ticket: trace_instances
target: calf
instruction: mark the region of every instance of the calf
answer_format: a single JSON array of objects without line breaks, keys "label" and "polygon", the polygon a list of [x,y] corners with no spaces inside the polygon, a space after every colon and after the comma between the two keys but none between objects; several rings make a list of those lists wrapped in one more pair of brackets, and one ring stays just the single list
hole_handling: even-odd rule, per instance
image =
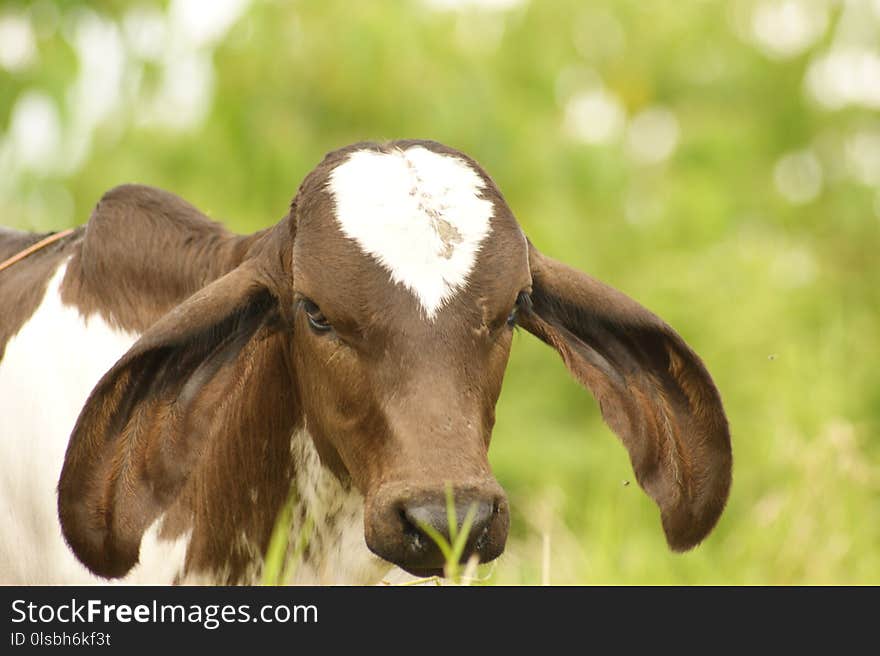
[{"label": "calf", "polygon": [[[469,509],[473,518],[463,558],[495,559],[504,549],[509,519],[507,499],[490,471],[487,451],[515,324],[553,346],[575,378],[597,397],[603,416],[628,449],[637,480],[659,507],[668,544],[677,551],[695,546],[713,528],[728,498],[732,461],[727,423],[718,392],[699,357],[660,319],[621,293],[540,253],[526,238],[494,183],[472,158],[432,141],[399,141],[386,144],[360,143],[331,153],[306,177],[282,221],[251,236],[235,236],[174,195],[144,186],[120,186],[104,195],[86,226],[0,273],[0,439],[3,530],[0,534],[0,583],[87,582],[109,578],[132,582],[250,583],[258,580],[276,517],[290,495],[295,499],[289,552],[307,521],[314,526],[297,575],[303,582],[366,583],[379,581],[394,564],[416,575],[440,573],[443,562],[430,528],[449,536],[444,489],[451,487],[459,521]],[[38,236],[0,231],[0,260],[36,243]]]}]

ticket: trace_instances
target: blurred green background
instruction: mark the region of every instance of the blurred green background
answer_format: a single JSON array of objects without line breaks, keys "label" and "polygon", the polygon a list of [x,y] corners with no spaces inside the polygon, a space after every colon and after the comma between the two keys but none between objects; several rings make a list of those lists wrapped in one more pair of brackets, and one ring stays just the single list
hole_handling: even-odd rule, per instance
[{"label": "blurred green background", "polygon": [[330,150],[360,139],[431,138],[459,148],[485,165],[537,247],[627,292],[670,322],[705,360],[723,395],[732,428],[735,464],[731,501],[714,534],[685,556],[667,551],[656,508],[635,484],[625,450],[601,421],[595,401],[572,381],[555,354],[525,332],[518,333],[498,410],[491,461],[515,508],[506,555],[482,571],[490,583],[880,584],[880,150],[880,2],[803,0],[678,1],[423,0],[262,2],[258,0],[93,2],[37,0],[0,3],[0,223],[44,232],[82,223],[103,191],[122,182],[141,182],[171,189],[240,232],[253,231],[280,219],[303,176]]}]

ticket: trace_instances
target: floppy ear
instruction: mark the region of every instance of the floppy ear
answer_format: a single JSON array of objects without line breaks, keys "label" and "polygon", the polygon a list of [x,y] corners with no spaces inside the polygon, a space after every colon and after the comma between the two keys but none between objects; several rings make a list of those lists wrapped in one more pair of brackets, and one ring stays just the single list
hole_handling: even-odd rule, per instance
[{"label": "floppy ear", "polygon": [[558,351],[570,371],[597,398],[604,420],[622,440],[629,453],[637,481],[659,507],[668,545],[679,552],[697,545],[714,527],[725,505],[731,482],[732,457],[728,425],[719,394],[702,361],[670,326],[627,296],[584,274],[539,253],[530,243],[529,254],[533,285],[531,308],[521,313],[519,324]]},{"label": "floppy ear", "polygon": [[248,261],[199,291],[158,320],[102,378],[89,397],[77,421],[68,446],[58,488],[58,508],[63,534],[78,558],[92,571],[106,577],[122,576],[137,562],[140,542],[145,529],[174,501],[212,437],[234,428],[235,412],[252,385],[248,380],[259,341],[268,334],[277,315],[277,303],[259,277],[255,266]]}]

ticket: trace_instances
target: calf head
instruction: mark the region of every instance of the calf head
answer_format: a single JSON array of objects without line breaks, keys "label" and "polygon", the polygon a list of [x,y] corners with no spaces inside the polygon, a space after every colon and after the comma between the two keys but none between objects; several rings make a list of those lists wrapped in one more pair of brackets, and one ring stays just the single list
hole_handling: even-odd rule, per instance
[{"label": "calf head", "polygon": [[258,542],[267,542],[272,520],[297,471],[288,449],[292,433],[305,429],[325,466],[364,496],[364,539],[373,553],[414,573],[438,572],[444,561],[428,533],[450,534],[446,490],[451,490],[458,523],[468,514],[472,521],[463,556],[489,561],[503,552],[508,526],[508,502],[490,470],[487,453],[514,325],[520,325],[557,350],[574,376],[597,397],[603,416],[628,449],[638,482],[658,505],[669,545],[679,551],[695,546],[712,529],[726,502],[731,476],[730,440],[720,397],[700,359],[668,325],[624,295],[539,253],[528,241],[490,177],[469,157],[433,142],[400,141],[385,145],[359,144],[330,153],[302,184],[286,218],[255,240],[242,263],[204,288],[154,324],[94,389],[73,432],[59,486],[59,510],[65,536],[81,560],[100,575],[120,576],[136,562],[142,532],[162,513],[177,506],[189,524],[199,523],[197,506],[223,507],[214,497],[235,497],[246,483],[232,478],[223,486],[207,484],[221,461],[242,472],[257,471],[272,485],[261,514],[271,517],[257,526],[252,515],[227,520],[248,522]]}]

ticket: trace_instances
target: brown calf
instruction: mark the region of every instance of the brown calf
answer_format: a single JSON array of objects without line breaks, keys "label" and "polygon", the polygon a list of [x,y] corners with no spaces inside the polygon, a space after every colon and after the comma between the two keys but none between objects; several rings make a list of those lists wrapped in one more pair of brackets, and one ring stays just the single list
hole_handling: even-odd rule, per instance
[{"label": "brown calf", "polygon": [[298,498],[295,525],[310,515],[316,527],[307,553],[319,581],[364,583],[379,579],[392,563],[414,574],[440,573],[443,558],[423,528],[425,524],[448,536],[444,488],[452,486],[459,522],[470,508],[474,519],[464,556],[489,561],[503,552],[509,523],[506,497],[490,471],[487,453],[514,325],[519,325],[556,349],[573,375],[597,397],[604,418],[628,449],[637,480],[658,506],[670,548],[684,551],[701,541],[714,527],[729,494],[732,459],[728,429],[719,394],[701,360],[666,323],[621,293],[542,254],[528,241],[492,180],[471,158],[434,142],[402,141],[385,144],[361,143],[331,153],[305,178],[286,216],[277,225],[248,237],[235,237],[171,194],[140,186],[117,187],[101,200],[86,229],[0,277],[0,297],[21,296],[21,314],[0,320],[0,341],[23,330],[40,297],[21,288],[44,289],[51,274],[64,264],[61,302],[138,338],[89,393],[69,440],[58,487],[58,509],[64,537],[82,564],[101,577],[123,577],[145,556],[145,533],[157,544],[182,544],[172,580],[240,583],[256,580],[278,511],[293,488]]}]

